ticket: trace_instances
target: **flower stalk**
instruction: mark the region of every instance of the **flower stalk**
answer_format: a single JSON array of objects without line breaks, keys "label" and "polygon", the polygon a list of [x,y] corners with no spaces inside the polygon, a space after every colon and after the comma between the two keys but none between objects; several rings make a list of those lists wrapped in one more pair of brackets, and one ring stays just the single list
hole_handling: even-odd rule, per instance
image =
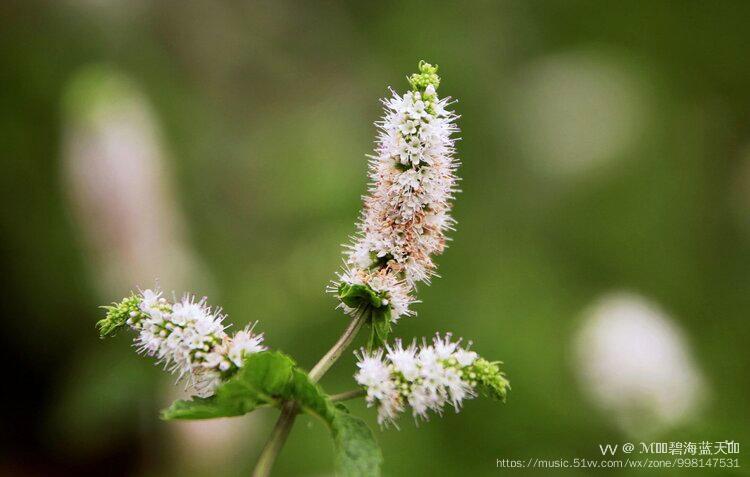
[{"label": "flower stalk", "polygon": [[292,401],[288,401],[284,405],[280,416],[276,423],[272,432],[259,457],[255,468],[252,475],[254,477],[268,477],[279,454],[284,445],[296,418],[298,411],[296,403]]},{"label": "flower stalk", "polygon": [[[436,95],[440,81],[436,67],[420,61],[419,72],[408,78],[412,90],[383,100],[385,113],[378,125],[377,147],[369,163],[370,185],[357,226],[357,231],[346,251],[344,267],[328,290],[336,295],[340,307],[351,319],[339,338],[307,373],[290,357],[278,351],[266,351],[263,335],[254,333],[252,325],[231,335],[226,333],[225,314],[190,295],[169,302],[160,291],[146,290],[105,308],[108,316],[96,324],[102,337],[114,335],[122,327],[136,331],[135,345],[139,352],[155,358],[168,370],[179,375],[197,398],[177,401],[162,413],[163,419],[200,419],[236,416],[270,405],[282,410],[253,470],[253,477],[268,477],[300,411],[314,415],[326,423],[335,441],[337,467],[343,477],[378,476],[383,456],[368,426],[336,402],[364,397],[368,405],[377,407],[380,427],[395,423],[397,416],[410,407],[414,418],[428,419],[428,412],[442,413],[447,404],[459,411],[464,401],[482,394],[504,401],[509,385],[497,362],[488,362],[447,334],[405,346],[399,338],[388,344],[393,325],[402,317],[412,315],[417,283],[427,283],[437,274],[433,257],[442,253],[448,240],[445,235],[456,223],[450,215],[458,178],[453,135],[458,131],[455,114],[449,110],[450,100]],[[361,387],[329,396],[316,384],[351,345],[365,324],[371,325],[367,346],[359,351],[355,381]]]},{"label": "flower stalk", "polygon": [[355,389],[352,390],[336,394],[330,396],[331,401],[336,402],[345,401],[362,397],[366,396],[366,389]]},{"label": "flower stalk", "polygon": [[[293,401],[288,401],[284,405],[280,416],[267,442],[262,451],[252,477],[265,477],[269,475],[273,465],[293,426],[299,410],[297,404]],[[313,382],[317,382],[340,357],[345,350],[349,347],[369,315],[367,310],[363,309],[350,323],[338,340],[310,371],[309,376]]]}]

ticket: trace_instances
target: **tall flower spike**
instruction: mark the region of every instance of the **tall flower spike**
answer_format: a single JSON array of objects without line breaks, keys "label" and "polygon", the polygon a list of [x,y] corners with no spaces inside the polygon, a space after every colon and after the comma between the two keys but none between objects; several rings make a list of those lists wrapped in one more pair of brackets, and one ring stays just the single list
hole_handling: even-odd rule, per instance
[{"label": "tall flower spike", "polygon": [[376,125],[379,130],[375,151],[369,162],[369,175],[371,182],[353,240],[347,247],[344,269],[330,290],[339,296],[343,310],[352,316],[364,307],[387,310],[387,320],[394,323],[401,317],[415,314],[409,306],[416,301],[413,295],[416,283],[429,281],[436,273],[432,256],[442,253],[446,245],[445,232],[452,229],[454,221],[450,216],[451,201],[457,191],[455,170],[458,166],[454,147],[457,115],[447,109],[450,102],[448,98],[439,99],[437,92],[440,81],[436,67],[420,61],[419,72],[407,78],[413,89],[402,96],[392,91],[392,97],[382,100],[386,114]]},{"label": "tall flower spike", "polygon": [[458,412],[464,400],[473,398],[480,394],[504,401],[510,385],[498,366],[500,362],[489,362],[468,349],[461,346],[461,340],[454,341],[449,332],[442,338],[438,333],[429,345],[425,339],[418,348],[415,341],[405,348],[400,340],[396,340],[394,346],[386,346],[386,353],[381,348],[368,353],[363,350],[357,354],[359,371],[355,374],[355,381],[365,389],[368,406],[377,406],[379,425],[384,426],[394,423],[399,413],[409,405],[415,418],[427,419],[429,410],[441,415],[445,405],[450,404]]},{"label": "tall flower spike", "polygon": [[97,323],[102,337],[114,334],[118,329],[127,325],[139,333],[133,342],[139,352],[158,359],[157,363],[164,365],[165,369],[179,375],[178,380],[184,379],[197,395],[205,397],[213,394],[219,383],[232,375],[244,364],[244,358],[249,354],[265,350],[262,334],[253,334],[253,324],[231,336],[227,335],[223,322],[226,317],[219,309],[209,307],[204,299],[196,301],[194,296],[186,295],[179,301],[172,303],[163,298],[161,292],[148,289],[138,294],[134,294],[120,302],[107,307],[107,317]]}]

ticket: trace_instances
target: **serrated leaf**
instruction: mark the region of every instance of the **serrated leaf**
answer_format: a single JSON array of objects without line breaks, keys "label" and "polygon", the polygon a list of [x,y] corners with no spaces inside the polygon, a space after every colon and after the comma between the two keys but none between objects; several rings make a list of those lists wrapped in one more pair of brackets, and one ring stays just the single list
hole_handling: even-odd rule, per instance
[{"label": "serrated leaf", "polygon": [[386,343],[388,337],[392,330],[391,310],[389,306],[382,308],[372,310],[372,322],[378,338],[383,344]]},{"label": "serrated leaf", "polygon": [[196,397],[190,400],[177,401],[161,413],[164,420],[178,419],[202,419],[237,416],[245,414],[263,406],[277,406],[290,395],[290,387],[296,368],[293,360],[279,352],[267,351],[250,355],[246,360],[244,366],[231,378],[218,387],[214,396],[207,398]]},{"label": "serrated leaf", "polygon": [[377,308],[381,307],[383,303],[383,298],[379,295],[367,285],[351,284],[342,283],[339,287],[338,294],[339,298],[343,303],[352,308],[358,308],[362,306],[371,306]]},{"label": "serrated leaf", "polygon": [[357,417],[350,415],[345,409],[337,409],[331,427],[334,439],[336,451],[336,464],[337,474],[343,477],[380,477],[380,469],[383,459],[382,453],[370,429],[364,421]]},{"label": "serrated leaf", "polygon": [[346,407],[340,404],[334,404],[327,395],[322,392],[318,386],[310,381],[306,374],[300,372],[295,377],[295,398],[304,411],[325,421],[331,432],[334,442],[336,475],[343,477],[379,477],[383,458],[382,453],[370,429],[364,421],[357,417],[350,415]]},{"label": "serrated leaf", "polygon": [[292,359],[282,353],[267,351],[250,355],[237,373],[217,388],[215,395],[207,398],[196,397],[190,400],[177,401],[161,413],[163,419],[202,419],[237,416],[245,414],[263,406],[281,407],[286,400],[295,400],[302,411],[319,418],[329,427],[334,440],[337,475],[344,477],[379,477],[382,454],[370,430],[362,420],[350,415],[344,406],[334,404],[318,385],[310,380],[307,374],[298,368]]},{"label": "serrated leaf", "polygon": [[312,382],[306,374],[299,370],[295,370],[289,399],[295,399],[304,412],[315,415],[328,423],[332,422],[336,409],[330,400],[328,395],[324,393],[318,385]]},{"label": "serrated leaf", "polygon": [[195,397],[190,400],[179,400],[174,402],[169,408],[162,411],[161,415],[162,419],[168,420],[183,419],[206,419],[231,416],[236,414],[230,414],[225,407],[220,405],[217,401],[216,396],[212,396],[207,398]]},{"label": "serrated leaf", "polygon": [[392,331],[391,308],[386,306],[379,308],[372,308],[370,318],[371,331],[370,338],[368,345],[368,350],[371,350],[379,346],[384,346],[387,342],[388,337]]}]

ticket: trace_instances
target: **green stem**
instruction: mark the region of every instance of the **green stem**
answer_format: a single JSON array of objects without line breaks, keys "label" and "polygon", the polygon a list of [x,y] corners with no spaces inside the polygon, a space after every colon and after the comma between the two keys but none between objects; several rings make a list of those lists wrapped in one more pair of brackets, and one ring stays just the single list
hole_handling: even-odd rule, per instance
[{"label": "green stem", "polygon": [[320,360],[309,373],[309,377],[313,382],[317,382],[340,357],[345,350],[352,342],[370,314],[369,308],[360,312],[351,322],[337,342],[333,346]]},{"label": "green stem", "polygon": [[[293,401],[288,401],[284,405],[280,416],[267,442],[262,451],[253,473],[253,477],[268,477],[276,459],[287,439],[299,411],[297,404]],[[350,345],[369,316],[369,311],[365,309],[355,317],[352,320],[342,335],[333,346],[310,371],[309,376],[313,382],[317,382],[340,357],[345,349]]]},{"label": "green stem", "polygon": [[366,395],[366,391],[363,389],[356,389],[352,390],[333,395],[330,398],[332,402],[344,401],[361,397],[363,397]]},{"label": "green stem", "polygon": [[269,477],[274,463],[290,432],[298,411],[295,401],[287,401],[284,405],[280,416],[267,442],[262,451],[252,475],[254,477]]}]

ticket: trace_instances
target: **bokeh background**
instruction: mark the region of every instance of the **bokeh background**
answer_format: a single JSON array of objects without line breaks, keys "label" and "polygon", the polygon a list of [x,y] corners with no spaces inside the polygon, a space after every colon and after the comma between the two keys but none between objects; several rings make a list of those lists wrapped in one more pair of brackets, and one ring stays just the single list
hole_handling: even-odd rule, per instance
[{"label": "bokeh background", "polygon": [[[99,341],[93,323],[103,315],[97,306],[117,299],[136,286],[194,291],[223,306],[237,327],[258,319],[270,345],[288,352],[308,368],[330,346],[347,322],[323,290],[340,263],[340,245],[352,231],[365,185],[366,159],[387,85],[402,90],[420,58],[441,65],[442,93],[459,99],[462,191],[454,209],[459,225],[447,252],[439,259],[441,279],[419,290],[418,318],[402,320],[396,333],[407,338],[448,330],[474,340],[478,352],[502,360],[514,388],[505,406],[481,399],[417,427],[405,416],[399,430],[375,431],[386,458],[385,475],[546,475],[550,472],[497,470],[496,459],[599,457],[598,443],[734,440],[749,445],[750,293],[750,2],[492,2],[263,2],[33,1],[0,4],[0,136],[2,143],[0,262],[3,270],[1,355],[4,366],[0,462],[1,475],[247,475],[277,415],[268,409],[243,418],[197,423],[163,423],[157,412],[180,394],[172,379],[133,352],[127,332],[108,342]],[[332,451],[320,424],[301,418],[277,464],[277,476],[332,475]],[[330,393],[352,388],[353,358],[349,353],[322,383]],[[695,475],[706,470],[642,471],[642,475]],[[375,426],[375,412],[358,402],[351,407]],[[605,475],[641,475],[632,470],[608,470]],[[569,475],[602,475],[602,471],[570,470]]]}]

